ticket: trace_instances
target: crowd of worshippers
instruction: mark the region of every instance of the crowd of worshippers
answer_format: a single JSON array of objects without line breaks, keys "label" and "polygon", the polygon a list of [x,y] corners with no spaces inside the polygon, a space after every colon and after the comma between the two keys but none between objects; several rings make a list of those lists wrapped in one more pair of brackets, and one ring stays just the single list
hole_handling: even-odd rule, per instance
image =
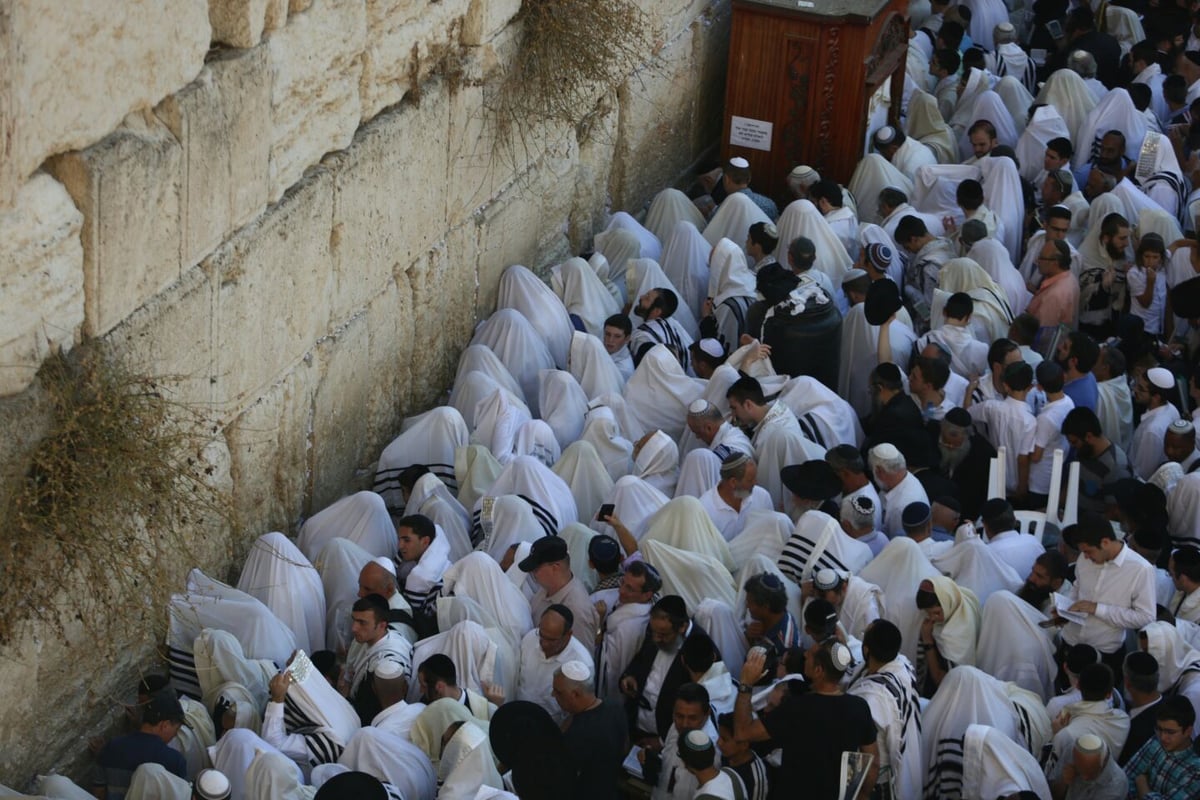
[{"label": "crowd of worshippers", "polygon": [[[380,455],[373,489],[345,497],[306,520],[295,539],[271,532],[255,542],[234,587],[194,570],[171,603],[167,676],[143,680],[129,732],[97,748],[96,794],[110,798],[405,798],[614,798],[643,788],[654,798],[1054,798],[1200,798],[1200,758],[1193,740],[1200,701],[1200,461],[1194,424],[1200,393],[1200,174],[1200,10],[1168,0],[1072,7],[1064,0],[1008,8],[999,0],[913,2],[904,97],[844,187],[802,164],[786,175],[787,198],[754,192],[749,162],[734,156],[690,191],[662,190],[640,219],[618,211],[587,253],[552,267],[546,281],[518,264],[502,273],[496,311],[475,329],[446,403],[408,420]],[[44,796],[74,796],[52,775],[38,785]]]}]

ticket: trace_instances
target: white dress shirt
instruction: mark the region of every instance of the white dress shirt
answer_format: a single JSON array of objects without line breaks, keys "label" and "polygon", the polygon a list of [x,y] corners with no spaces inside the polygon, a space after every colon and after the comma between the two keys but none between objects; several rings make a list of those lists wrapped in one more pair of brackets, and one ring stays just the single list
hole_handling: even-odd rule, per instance
[{"label": "white dress shirt", "polygon": [[999,533],[989,539],[989,545],[990,551],[1013,568],[1016,573],[1022,578],[1029,576],[1035,561],[1040,556],[1045,553],[1045,548],[1037,536],[1021,533],[1015,530],[1010,530]]},{"label": "white dress shirt", "polygon": [[751,495],[741,501],[740,510],[734,509],[720,495],[715,485],[699,497],[699,502],[727,543],[742,532],[750,513],[757,511],[774,511],[770,494],[760,486],[754,486]]},{"label": "white dress shirt", "polygon": [[1064,469],[1066,465],[1065,457],[1069,451],[1069,446],[1061,432],[1062,423],[1067,414],[1074,408],[1074,401],[1064,394],[1060,399],[1048,402],[1043,406],[1036,419],[1035,425],[1034,446],[1043,450],[1040,461],[1030,463],[1029,474],[1029,492],[1048,495],[1051,481],[1054,449],[1062,449],[1064,456]]},{"label": "white dress shirt", "polygon": [[1099,566],[1083,555],[1076,561],[1076,580],[1070,594],[1072,602],[1080,600],[1096,602],[1096,611],[1082,624],[1070,622],[1063,628],[1062,638],[1069,645],[1084,643],[1091,645],[1103,653],[1113,653],[1122,647],[1127,629],[1139,630],[1156,619],[1156,592],[1154,568],[1128,546],[1123,545],[1116,557]]},{"label": "white dress shirt", "polygon": [[1128,454],[1130,465],[1136,477],[1144,481],[1148,480],[1166,459],[1163,447],[1164,436],[1170,424],[1179,418],[1179,412],[1173,404],[1167,403],[1156,408],[1146,411],[1134,432],[1131,447]]},{"label": "white dress shirt", "polygon": [[904,509],[910,504],[916,502],[929,503],[929,498],[923,486],[913,473],[908,472],[902,480],[884,494],[884,532],[891,538],[904,535],[902,516]]},{"label": "white dress shirt", "polygon": [[581,661],[594,671],[593,658],[588,649],[573,635],[565,648],[555,656],[547,658],[540,646],[539,628],[535,627],[525,634],[521,642],[520,665],[516,699],[534,702],[549,712],[556,724],[561,724],[568,716],[552,697],[554,671],[569,661]]},{"label": "white dress shirt", "polygon": [[1006,487],[1010,492],[1017,489],[1019,480],[1017,465],[1018,456],[1030,454],[1033,450],[1036,420],[1025,401],[1006,396],[1003,400],[988,400],[970,407],[969,412],[974,421],[986,425],[988,441],[998,450],[1002,447],[1006,448]]}]

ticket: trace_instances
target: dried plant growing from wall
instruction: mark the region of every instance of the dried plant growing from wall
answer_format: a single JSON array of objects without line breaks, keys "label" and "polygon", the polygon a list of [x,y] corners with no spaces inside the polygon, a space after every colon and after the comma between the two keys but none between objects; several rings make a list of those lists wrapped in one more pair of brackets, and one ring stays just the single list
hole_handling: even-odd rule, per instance
[{"label": "dried plant growing from wall", "polygon": [[[89,659],[114,660],[119,654],[114,648],[162,639],[165,600],[182,586],[182,569],[191,562],[191,540],[229,522],[228,504],[209,480],[214,470],[202,454],[213,438],[194,411],[171,399],[166,380],[141,375],[87,345],[69,356],[51,357],[38,375],[50,408],[50,427],[30,455],[29,467],[10,494],[4,516],[5,533],[0,551],[0,643],[11,643],[25,624],[35,624],[43,635],[59,635],[80,623],[97,636],[89,642]],[[107,626],[122,634],[117,639],[102,635]]]},{"label": "dried plant growing from wall", "polygon": [[538,151],[537,131],[545,129],[546,123],[578,124],[594,107],[600,95],[619,86],[641,65],[652,59],[658,37],[649,15],[633,0],[525,0],[516,21],[521,25],[519,43],[489,104],[495,118],[499,140],[514,149],[523,149],[528,153]]}]

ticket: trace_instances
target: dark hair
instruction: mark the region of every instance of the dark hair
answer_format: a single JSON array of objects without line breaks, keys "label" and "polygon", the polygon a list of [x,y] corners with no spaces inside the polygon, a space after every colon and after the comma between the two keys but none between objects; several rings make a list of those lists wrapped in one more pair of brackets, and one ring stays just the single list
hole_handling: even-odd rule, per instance
[{"label": "dark hair", "polygon": [[653,290],[657,293],[655,299],[651,305],[650,310],[656,309],[661,310],[663,318],[669,318],[674,314],[678,307],[678,298],[674,291],[670,289],[661,287],[657,287]]},{"label": "dark hair", "polygon": [[657,571],[641,560],[637,560],[629,564],[624,571],[627,574],[643,579],[643,592],[657,593],[662,587],[662,581]]},{"label": "dark hair", "polygon": [[352,612],[372,612],[374,616],[376,624],[388,622],[390,608],[386,599],[382,596],[374,592],[356,600],[352,607]]},{"label": "dark hair", "polygon": [[[1147,234],[1139,242],[1136,252],[1138,256],[1146,252],[1155,252],[1164,257],[1166,253],[1164,243],[1161,237],[1153,234]],[[1135,84],[1139,86],[1145,84]]]},{"label": "dark hair", "polygon": [[735,732],[735,718],[732,712],[720,714],[717,718],[716,723],[717,731],[725,731],[731,734]]},{"label": "dark hair", "polygon": [[1200,583],[1200,549],[1190,546],[1178,548],[1172,555],[1173,565],[1173,572],[1176,577],[1182,576],[1187,578],[1191,581]]},{"label": "dark hair", "polygon": [[897,392],[903,390],[903,376],[898,366],[891,362],[885,362],[876,366],[872,371],[869,378],[870,382],[890,391]]},{"label": "dark hair", "polygon": [[1024,361],[1019,361],[1007,365],[1002,374],[1002,382],[1013,391],[1025,391],[1032,385],[1034,376],[1032,367]]},{"label": "dark hair", "polygon": [[1188,85],[1186,80],[1178,72],[1167,76],[1163,82],[1162,89],[1164,100],[1175,105],[1183,105],[1186,101],[1188,90]]},{"label": "dark hair", "polygon": [[1065,557],[1056,549],[1054,550],[1048,550],[1037,557],[1035,563],[1041,565],[1049,573],[1052,580],[1056,579],[1065,580],[1068,576],[1069,565]]},{"label": "dark hair", "polygon": [[766,405],[766,400],[761,385],[755,378],[748,376],[743,376],[732,384],[726,393],[726,399],[735,400],[742,403],[751,402],[760,406]]},{"label": "dark hair", "polygon": [[743,587],[746,593],[747,599],[752,600],[757,605],[766,606],[771,613],[776,614],[783,612],[787,606],[787,593],[784,583],[773,573],[764,572],[750,576],[746,581]]},{"label": "dark hair", "polygon": [[168,677],[160,674],[150,674],[143,677],[138,683],[137,692],[138,696],[146,696],[151,695],[167,687],[169,683]]},{"label": "dark hair", "polygon": [[1062,367],[1055,362],[1047,359],[1039,363],[1036,369],[1036,376],[1039,386],[1048,393],[1054,394],[1062,391],[1064,383],[1064,373]]},{"label": "dark hair", "polygon": [[822,179],[809,187],[809,195],[814,201],[818,199],[823,199],[827,201],[835,207],[842,207],[844,204],[844,197],[840,185],[834,181],[827,179]]},{"label": "dark hair", "polygon": [[984,197],[981,182],[971,179],[960,181],[956,189],[956,202],[965,209],[970,210],[975,210],[983,203]]},{"label": "dark hair", "polygon": [[809,268],[816,262],[815,244],[808,237],[799,236],[792,239],[788,245],[787,252],[790,259],[795,267],[802,271]]},{"label": "dark hair", "polygon": [[546,613],[553,612],[559,615],[564,621],[564,635],[569,633],[572,629],[574,620],[574,614],[569,607],[559,603],[555,603],[547,607],[542,615],[544,617]]},{"label": "dark hair", "polygon": [[400,473],[397,480],[401,487],[407,491],[411,491],[417,481],[424,475],[430,472],[427,466],[423,464],[416,464],[403,469]]},{"label": "dark hair", "polygon": [[681,685],[677,691],[675,699],[676,704],[681,701],[687,703],[700,705],[708,714],[710,709],[710,696],[707,690],[702,684],[690,682]]},{"label": "dark hair", "polygon": [[768,223],[764,221],[758,221],[750,226],[748,232],[748,238],[760,247],[766,254],[770,254],[774,252],[778,244],[778,236],[770,234],[767,230]]},{"label": "dark hair", "polygon": [[1078,687],[1084,701],[1097,701],[1105,699],[1111,692],[1113,688],[1114,678],[1111,668],[1103,663],[1095,663],[1084,667],[1078,676]]},{"label": "dark hair", "polygon": [[1018,344],[1032,345],[1035,339],[1041,323],[1035,315],[1025,312],[1014,318],[1011,327],[1014,328],[1020,340]]},{"label": "dark hair", "polygon": [[948,298],[943,308],[943,315],[949,319],[956,319],[960,320],[965,319],[973,313],[973,300],[970,295],[964,292],[956,292]]},{"label": "dark hair", "polygon": [[1095,18],[1091,8],[1085,5],[1076,8],[1068,15],[1065,28],[1068,33],[1073,32],[1085,32],[1094,29],[1095,25]]},{"label": "dark hair", "polygon": [[1098,512],[1080,511],[1078,521],[1075,525],[1071,526],[1073,541],[1076,548],[1083,544],[1093,547],[1099,547],[1104,540],[1116,540],[1117,536],[1107,518]]},{"label": "dark hair", "polygon": [[1074,154],[1074,148],[1070,140],[1065,137],[1056,137],[1047,142],[1046,149],[1054,151],[1060,158],[1071,158]]},{"label": "dark hair", "polygon": [[446,655],[442,653],[435,653],[420,664],[418,668],[418,674],[423,676],[427,685],[441,681],[450,686],[456,686],[457,672],[453,661]]},{"label": "dark hair", "polygon": [[1073,215],[1068,207],[1055,205],[1048,209],[1045,214],[1045,219],[1063,219],[1069,222],[1073,219]]},{"label": "dark hair", "polygon": [[939,358],[927,358],[923,356],[918,356],[912,359],[912,369],[920,372],[922,380],[939,390],[943,389],[950,377],[950,370],[946,363]]},{"label": "dark hair", "polygon": [[961,64],[961,58],[957,49],[948,48],[937,49],[933,54],[933,61],[946,70],[950,74],[954,74],[959,71]]},{"label": "dark hair", "polygon": [[1158,61],[1157,51],[1153,43],[1148,39],[1136,43],[1131,47],[1129,55],[1130,63],[1141,61],[1147,64],[1156,64]]},{"label": "dark hair", "polygon": [[1078,406],[1069,411],[1063,421],[1061,429],[1063,435],[1083,439],[1088,435],[1099,436],[1103,433],[1100,422],[1095,412],[1084,406]]},{"label": "dark hair", "polygon": [[625,336],[630,336],[632,332],[632,323],[630,317],[624,314],[615,314],[608,317],[604,323],[604,327],[612,327],[620,329]]},{"label": "dark hair", "polygon": [[826,454],[825,459],[835,470],[846,470],[858,474],[866,475],[866,466],[860,450],[855,446],[848,444],[841,444],[829,449]]},{"label": "dark hair", "polygon": [[1113,212],[1104,217],[1101,224],[1100,235],[1110,237],[1117,233],[1123,228],[1129,228],[1129,223],[1125,217],[1119,213]]},{"label": "dark hair", "polygon": [[434,522],[429,518],[420,514],[413,514],[402,517],[396,524],[397,529],[402,527],[409,528],[419,539],[423,539],[427,538],[431,540],[436,539],[436,527]]},{"label": "dark hair", "polygon": [[697,631],[684,640],[679,651],[681,660],[688,671],[704,674],[721,658],[713,641],[707,634]]},{"label": "dark hair", "polygon": [[1068,334],[1069,348],[1067,359],[1076,358],[1076,369],[1081,373],[1086,373],[1092,370],[1099,356],[1099,345],[1088,334],[1081,331],[1073,331]]},{"label": "dark hair", "polygon": [[688,623],[688,617],[683,599],[676,595],[666,595],[652,606],[650,613],[650,617],[666,618],[676,630],[685,628]]},{"label": "dark hair", "polygon": [[1051,245],[1053,252],[1053,256],[1061,272],[1070,269],[1071,261],[1071,253],[1070,248],[1066,242],[1062,240],[1050,240],[1045,243]]},{"label": "dark hair", "polygon": [[911,215],[906,215],[899,220],[894,237],[897,244],[904,246],[913,239],[923,237],[928,235],[928,230],[923,220],[918,217]]},{"label": "dark hair", "polygon": [[908,202],[907,195],[902,191],[893,187],[887,187],[879,192],[879,200],[889,208],[895,208]]},{"label": "dark hair", "polygon": [[[991,139],[996,139],[997,135],[995,127],[989,120],[981,119],[974,122],[968,130],[968,137],[978,131],[982,131]],[[971,181],[977,183],[977,181]]]},{"label": "dark hair", "polygon": [[1007,338],[998,338],[990,345],[988,350],[987,359],[989,366],[995,364],[1002,364],[1006,357],[1011,353],[1019,350],[1019,345]]},{"label": "dark hair", "polygon": [[1156,713],[1157,722],[1168,721],[1176,722],[1182,729],[1186,730],[1194,726],[1196,715],[1191,702],[1185,695],[1173,695],[1162,700]]},{"label": "dark hair", "polygon": [[1126,87],[1135,108],[1140,111],[1145,111],[1150,105],[1152,98],[1152,91],[1149,85],[1141,83],[1133,82]]},{"label": "dark hair", "polygon": [[[1138,650],[1134,650],[1125,657],[1123,674],[1126,682],[1132,690],[1145,694],[1151,694],[1157,692],[1159,674],[1157,661],[1151,654]],[[1137,666],[1140,661],[1141,667]]]},{"label": "dark hair", "polygon": [[882,618],[878,618],[869,624],[863,636],[863,644],[869,651],[870,657],[879,663],[887,663],[894,660],[898,655],[902,646],[902,633],[894,623]]},{"label": "dark hair", "polygon": [[972,69],[976,69],[982,71],[986,70],[986,62],[984,54],[980,48],[973,47],[962,53],[962,70],[964,74],[968,73]]},{"label": "dark hair", "polygon": [[962,25],[951,20],[946,20],[943,23],[937,35],[942,41],[946,49],[959,50],[965,32]]},{"label": "dark hair", "polygon": [[822,598],[817,598],[810,601],[803,613],[805,626],[813,632],[813,636],[819,643],[836,635],[838,616],[835,607],[828,601]]}]

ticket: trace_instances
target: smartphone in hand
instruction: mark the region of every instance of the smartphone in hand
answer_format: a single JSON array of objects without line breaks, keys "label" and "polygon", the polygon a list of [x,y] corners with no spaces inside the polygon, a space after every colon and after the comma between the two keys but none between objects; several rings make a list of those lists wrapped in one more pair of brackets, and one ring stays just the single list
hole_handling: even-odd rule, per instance
[{"label": "smartphone in hand", "polygon": [[608,517],[612,516],[615,510],[615,504],[611,503],[606,503],[601,506],[597,514],[596,519],[599,521],[605,521]]}]

